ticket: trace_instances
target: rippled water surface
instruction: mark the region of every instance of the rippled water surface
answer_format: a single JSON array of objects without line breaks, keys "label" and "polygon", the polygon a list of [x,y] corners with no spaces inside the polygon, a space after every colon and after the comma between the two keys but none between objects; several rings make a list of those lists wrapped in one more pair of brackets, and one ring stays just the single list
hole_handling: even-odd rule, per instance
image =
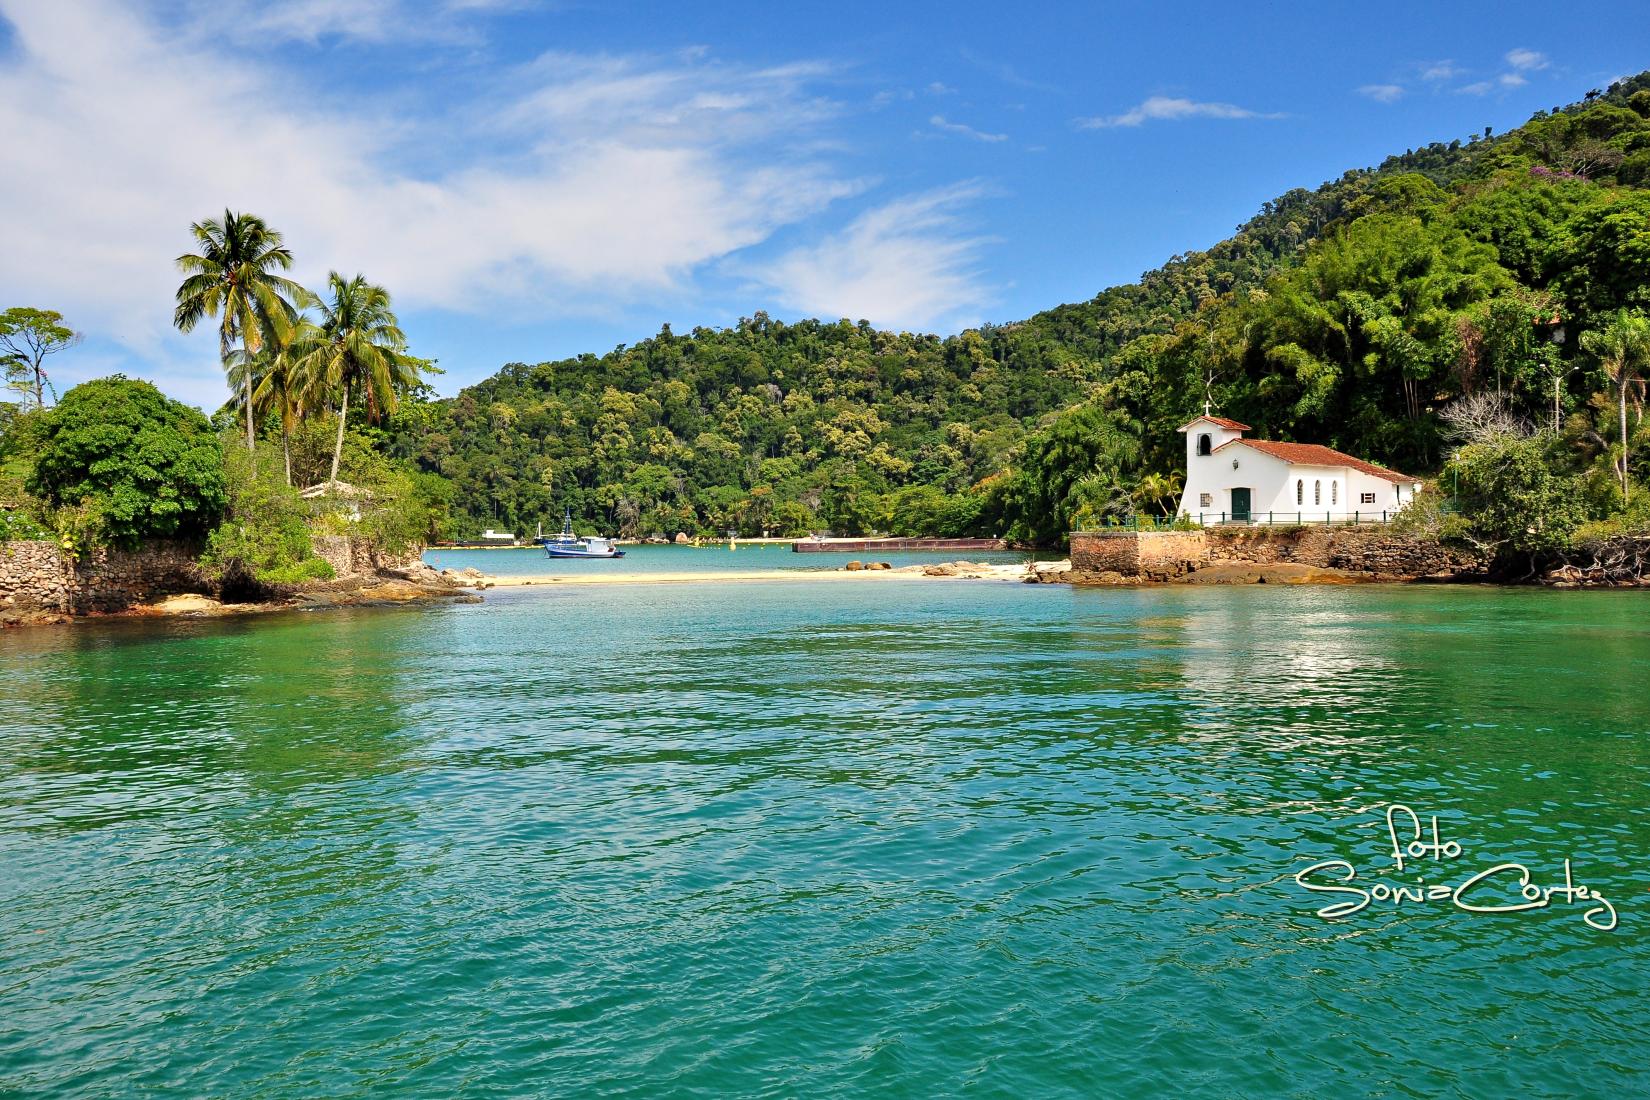
[{"label": "rippled water surface", "polygon": [[[513,1096],[1644,1095],[1649,1088],[1650,604],[1638,594],[1369,587],[1109,590],[901,579],[863,585],[798,582],[496,591],[483,606],[43,629],[0,636],[0,1093],[70,1096]],[[1497,862],[1525,862],[1539,883],[1562,882],[1565,858],[1620,911],[1615,932],[1589,929],[1579,904],[1484,916],[1441,905],[1382,906],[1330,923],[1292,876],[1321,859],[1356,863],[1361,881],[1457,883]],[[1463,855],[1394,872],[1380,814],[1395,799],[1432,815]]]}]

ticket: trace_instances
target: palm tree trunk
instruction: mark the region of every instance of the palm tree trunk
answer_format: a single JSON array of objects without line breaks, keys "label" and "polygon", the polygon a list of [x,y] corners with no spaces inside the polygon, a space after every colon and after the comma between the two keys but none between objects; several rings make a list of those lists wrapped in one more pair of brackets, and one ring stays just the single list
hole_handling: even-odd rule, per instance
[{"label": "palm tree trunk", "polygon": [[348,384],[344,387],[339,416],[339,422],[334,453],[331,466],[329,484],[336,484],[343,445],[348,403]]},{"label": "palm tree trunk", "polygon": [[289,438],[289,431],[283,421],[282,430],[283,455],[285,470],[285,479],[288,486],[292,486],[292,476]]},{"label": "palm tree trunk", "polygon": [[1620,473],[1624,507],[1628,502],[1628,448],[1626,402],[1626,396],[1628,381],[1625,375],[1625,365],[1623,365],[1623,375],[1618,389],[1619,399],[1619,423],[1622,446],[1621,468]]}]

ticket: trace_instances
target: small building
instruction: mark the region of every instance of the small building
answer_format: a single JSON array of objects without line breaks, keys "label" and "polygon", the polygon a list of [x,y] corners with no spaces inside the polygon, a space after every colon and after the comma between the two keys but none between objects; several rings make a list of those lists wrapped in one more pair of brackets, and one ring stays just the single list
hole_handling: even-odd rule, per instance
[{"label": "small building", "polygon": [[342,481],[327,481],[300,489],[299,496],[310,503],[311,514],[318,515],[329,511],[340,514],[352,522],[359,522],[364,510],[374,504],[374,498],[369,491]]},{"label": "small building", "polygon": [[1180,513],[1203,526],[1224,523],[1386,522],[1414,499],[1423,482],[1321,445],[1277,442],[1243,438],[1250,426],[1206,413],[1177,429],[1186,434],[1187,464]]}]

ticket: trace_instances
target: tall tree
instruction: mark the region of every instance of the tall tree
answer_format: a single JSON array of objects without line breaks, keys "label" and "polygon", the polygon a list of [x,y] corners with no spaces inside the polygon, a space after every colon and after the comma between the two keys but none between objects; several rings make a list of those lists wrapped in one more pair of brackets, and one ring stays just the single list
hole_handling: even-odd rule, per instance
[{"label": "tall tree", "polygon": [[250,393],[254,418],[260,420],[271,415],[277,416],[280,425],[286,484],[292,484],[291,436],[298,424],[320,399],[320,389],[306,371],[302,360],[305,349],[316,346],[320,331],[310,322],[300,317],[288,340],[277,342],[272,340],[256,353],[250,354],[241,349],[232,352],[229,372],[230,388],[243,396]]},{"label": "tall tree", "polygon": [[393,411],[398,397],[418,384],[417,362],[405,354],[406,340],[391,309],[390,295],[384,288],[368,283],[360,273],[347,280],[335,271],[328,274],[328,296],[319,302],[320,318],[315,334],[301,353],[301,369],[319,385],[323,385],[338,395],[339,423],[329,482],[337,481],[351,393],[357,390],[365,405],[369,422],[375,422],[383,415]]},{"label": "tall tree", "polygon": [[[290,269],[293,261],[290,251],[283,246],[282,236],[256,215],[235,213],[226,209],[222,219],[206,219],[189,227],[201,251],[178,256],[177,265],[186,277],[176,292],[175,327],[189,333],[203,317],[219,317],[220,360],[227,374],[231,367],[231,353],[238,341],[242,351],[255,356],[269,339],[285,343],[297,318],[297,304],[307,300],[307,292],[297,283],[275,272]],[[254,447],[254,411],[251,393],[252,375],[250,371],[242,373],[242,400],[245,408],[248,451]]]},{"label": "tall tree", "polygon": [[44,408],[44,392],[47,376],[42,364],[46,357],[73,346],[81,340],[80,335],[61,323],[63,319],[59,312],[25,307],[13,307],[0,314],[0,361],[5,361],[20,375],[19,386],[25,396],[25,407],[31,398],[34,408]]},{"label": "tall tree", "polygon": [[1634,311],[1620,310],[1608,317],[1603,327],[1583,334],[1581,338],[1582,348],[1598,359],[1605,372],[1617,400],[1619,427],[1622,451],[1617,471],[1625,507],[1629,494],[1629,441],[1627,427],[1627,403],[1629,390],[1639,378],[1639,371],[1650,365],[1650,317]]}]

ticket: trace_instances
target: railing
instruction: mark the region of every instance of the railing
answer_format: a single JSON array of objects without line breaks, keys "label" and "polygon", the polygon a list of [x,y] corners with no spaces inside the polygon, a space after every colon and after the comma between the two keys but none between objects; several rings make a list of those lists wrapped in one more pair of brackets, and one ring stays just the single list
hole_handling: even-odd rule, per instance
[{"label": "railing", "polygon": [[1387,523],[1396,515],[1396,511],[1370,509],[1339,513],[1298,510],[1294,512],[1255,512],[1244,514],[1221,512],[1199,512],[1195,514],[1195,523],[1201,527],[1233,524],[1263,526],[1324,526]]}]

